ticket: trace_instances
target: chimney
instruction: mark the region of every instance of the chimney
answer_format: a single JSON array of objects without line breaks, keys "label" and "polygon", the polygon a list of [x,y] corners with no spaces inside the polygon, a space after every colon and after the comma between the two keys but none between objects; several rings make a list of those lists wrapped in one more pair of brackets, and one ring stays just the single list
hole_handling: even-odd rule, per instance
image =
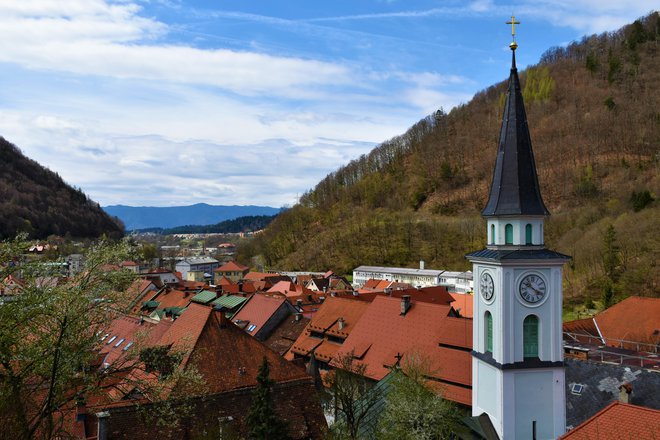
[{"label": "chimney", "polygon": [[343,330],[345,326],[345,321],[343,317],[340,317],[338,320],[338,324],[339,330]]},{"label": "chimney", "polygon": [[391,296],[392,294],[392,288],[390,287],[388,287],[384,289],[384,294],[388,296]]},{"label": "chimney", "polygon": [[401,300],[401,316],[404,316],[410,308],[411,304],[411,296],[409,295],[402,295]]},{"label": "chimney", "polygon": [[97,421],[97,440],[107,440],[108,436],[108,419],[111,414],[107,411],[104,411],[96,413]]},{"label": "chimney", "polygon": [[419,264],[419,268],[420,270],[424,270],[425,268],[425,262],[424,260],[420,260]]},{"label": "chimney", "polygon": [[623,403],[629,403],[630,397],[632,390],[632,385],[628,382],[623,382],[619,387],[619,401]]},{"label": "chimney", "polygon": [[295,320],[296,322],[300,321],[302,318],[302,314],[300,313],[296,313],[294,314]]},{"label": "chimney", "polygon": [[298,307],[302,307],[303,303],[303,300],[302,299],[298,299],[296,300],[296,304]]}]

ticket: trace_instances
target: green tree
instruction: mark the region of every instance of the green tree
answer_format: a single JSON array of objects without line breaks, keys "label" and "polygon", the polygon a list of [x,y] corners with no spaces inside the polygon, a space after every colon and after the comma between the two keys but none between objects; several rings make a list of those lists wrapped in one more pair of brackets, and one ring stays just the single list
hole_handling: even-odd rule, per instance
[{"label": "green tree", "polygon": [[618,273],[621,260],[620,255],[620,249],[617,243],[616,235],[616,231],[613,225],[610,224],[606,229],[603,236],[602,263],[605,274],[612,284],[613,284],[617,281],[619,273]]},{"label": "green tree", "polygon": [[326,384],[328,385],[334,401],[336,422],[331,428],[336,437],[343,438],[357,439],[361,428],[367,417],[374,407],[382,398],[382,393],[373,388],[372,382],[365,377],[366,365],[355,361],[353,351],[344,355],[337,356],[335,363],[336,368],[326,377]]},{"label": "green tree", "polygon": [[246,423],[249,431],[248,438],[258,440],[275,440],[288,438],[286,425],[275,411],[272,396],[272,386],[274,382],[269,378],[269,365],[267,359],[264,357],[257,376],[257,386],[254,392],[252,404],[246,419]]},{"label": "green tree", "polygon": [[134,276],[126,271],[106,271],[102,268],[109,263],[118,262],[129,257],[129,248],[122,243],[98,243],[87,252],[85,269],[82,273],[55,286],[37,281],[43,277],[55,275],[49,267],[39,263],[22,261],[20,256],[27,245],[23,236],[0,244],[0,281],[9,275],[20,275],[24,286],[0,306],[0,412],[3,416],[0,437],[11,432],[11,438],[24,439],[66,437],[67,433],[62,409],[69,408],[77,398],[98,389],[100,376],[110,374],[108,370],[96,373],[92,366],[97,356],[98,335],[108,324],[113,317],[112,310],[126,305],[124,293]]},{"label": "green tree", "polygon": [[429,373],[428,363],[420,354],[413,354],[407,357],[402,369],[398,370],[387,395],[385,409],[380,419],[378,435],[378,440],[434,440],[454,438],[455,433],[459,430],[462,414],[455,405],[431,389],[427,378]]}]

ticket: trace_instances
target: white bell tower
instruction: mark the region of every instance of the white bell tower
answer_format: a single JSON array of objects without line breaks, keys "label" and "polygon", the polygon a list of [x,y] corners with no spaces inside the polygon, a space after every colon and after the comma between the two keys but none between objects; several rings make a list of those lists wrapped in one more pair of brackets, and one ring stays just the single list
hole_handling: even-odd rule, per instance
[{"label": "white bell tower", "polygon": [[[544,248],[544,220],[549,214],[541,197],[526,116],[515,60],[516,41],[510,44],[512,51],[512,63],[495,167],[488,203],[481,214],[487,219],[488,248],[466,255],[473,264],[475,283],[472,365],[472,416],[487,414],[501,439],[555,439],[565,433],[565,382],[562,335],[562,266],[570,257]],[[516,21],[512,16],[512,36]]]}]

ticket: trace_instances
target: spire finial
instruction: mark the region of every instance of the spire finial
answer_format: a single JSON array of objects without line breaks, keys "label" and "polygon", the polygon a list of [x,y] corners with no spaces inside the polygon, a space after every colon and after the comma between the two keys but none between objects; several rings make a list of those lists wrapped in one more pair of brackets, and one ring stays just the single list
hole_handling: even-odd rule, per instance
[{"label": "spire finial", "polygon": [[509,46],[510,46],[511,50],[514,51],[516,50],[518,46],[516,42],[515,41],[515,26],[516,24],[520,24],[520,22],[515,20],[515,17],[512,13],[511,20],[505,23],[511,25],[512,39],[512,41]]}]

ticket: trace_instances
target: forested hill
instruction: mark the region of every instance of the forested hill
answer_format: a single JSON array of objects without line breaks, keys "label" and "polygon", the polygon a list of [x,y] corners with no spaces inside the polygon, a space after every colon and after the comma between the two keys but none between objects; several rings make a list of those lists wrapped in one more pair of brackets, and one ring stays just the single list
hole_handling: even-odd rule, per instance
[{"label": "forested hill", "polygon": [[105,213],[96,202],[92,201],[79,189],[73,188],[64,182],[59,175],[45,168],[35,161],[28,158],[14,145],[0,136],[0,238],[12,237],[18,232],[28,232],[32,238],[45,238],[51,235],[78,237],[97,237],[103,234],[111,236],[122,236],[123,228],[120,223]]},{"label": "forested hill", "polygon": [[[612,284],[615,295],[658,294],[660,275],[660,209],[656,200],[660,187],[660,18],[656,12],[616,32],[591,36],[562,48],[550,48],[537,64],[520,73],[543,198],[552,213],[546,228],[546,244],[575,258],[566,269],[565,288],[567,300],[581,298]],[[505,80],[475,95],[471,101],[448,112],[439,111],[416,123],[406,133],[385,142],[367,154],[331,173],[301,199],[299,204],[279,216],[260,236],[238,250],[244,263],[257,255],[267,267],[282,269],[333,270],[346,274],[359,264],[413,266],[424,259],[428,268],[469,269],[463,254],[485,246],[486,227],[480,213],[486,201],[494,165],[506,87]],[[614,226],[614,240],[605,232],[610,224]]]}]

